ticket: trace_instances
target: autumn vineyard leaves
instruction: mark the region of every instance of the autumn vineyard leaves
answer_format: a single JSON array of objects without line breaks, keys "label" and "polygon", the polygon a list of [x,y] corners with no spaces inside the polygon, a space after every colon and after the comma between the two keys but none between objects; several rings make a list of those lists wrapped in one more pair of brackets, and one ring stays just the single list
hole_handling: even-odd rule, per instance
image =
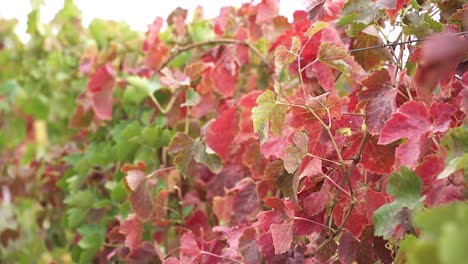
[{"label": "autumn vineyard leaves", "polygon": [[279,0],[264,0],[221,9],[216,19],[206,19],[200,6],[190,18],[186,9],[178,8],[166,19],[156,18],[145,34],[133,31],[124,23],[96,19],[86,28],[81,25],[80,12],[71,0],[66,0],[63,8],[50,24],[39,23],[40,6],[35,4],[28,18],[29,41],[22,43],[14,33],[15,21],[0,19],[0,263],[347,263],[466,263],[468,256],[468,183],[468,131],[466,126],[468,103],[468,2],[461,0],[375,0],[306,0],[307,11],[296,11],[292,20],[279,15]]}]

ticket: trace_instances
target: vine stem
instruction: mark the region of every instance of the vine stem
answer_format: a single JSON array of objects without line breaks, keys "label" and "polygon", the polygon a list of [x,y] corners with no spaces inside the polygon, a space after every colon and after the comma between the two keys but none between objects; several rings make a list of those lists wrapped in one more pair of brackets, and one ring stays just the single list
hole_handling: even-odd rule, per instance
[{"label": "vine stem", "polygon": [[146,176],[149,178],[153,177],[160,173],[170,170],[177,168],[174,166],[169,166],[171,167],[166,167],[157,169],[152,172]]},{"label": "vine stem", "polygon": [[[308,258],[314,257],[316,253],[322,249],[327,244],[337,236],[338,236],[343,229],[349,218],[355,206],[357,201],[356,201],[354,192],[351,192],[351,203],[349,209],[343,219],[341,224],[331,236],[323,242],[311,253],[303,257]],[[352,173],[357,165],[362,159],[362,153],[369,137],[369,134],[366,130],[358,148],[357,154],[353,159],[353,161],[350,167],[346,173],[346,178],[349,183],[349,177]],[[351,188],[350,191],[353,191]]]},{"label": "vine stem", "polygon": [[306,109],[313,114],[315,118],[319,121],[322,126],[326,131],[329,137],[334,148],[337,153],[338,158],[341,165],[345,172],[345,164],[338,146],[335,140],[334,139],[333,135],[331,132],[329,125],[325,124],[325,123],[310,106],[306,105]]},{"label": "vine stem", "polygon": [[[413,43],[422,42],[428,40],[428,38],[422,38],[418,39],[410,40],[407,41],[397,42],[379,45],[372,46],[354,49],[349,50],[350,53],[369,50],[382,48],[393,47],[401,45],[409,44]],[[462,31],[464,32],[460,32],[448,34],[446,35],[464,35],[468,34],[468,31]]]},{"label": "vine stem", "polygon": [[332,228],[319,222],[309,219],[301,217],[298,217],[294,216],[293,218],[294,220],[303,221],[315,224],[330,230],[330,231],[334,232],[336,231]]},{"label": "vine stem", "polygon": [[199,254],[203,254],[211,256],[222,259],[228,260],[236,263],[243,264],[243,262],[227,257],[222,256],[209,252],[203,250],[199,252],[201,253]]},{"label": "vine stem", "polygon": [[162,63],[158,70],[158,71],[164,68],[169,63],[177,56],[181,53],[196,48],[209,45],[226,44],[234,44],[246,46],[259,57],[264,65],[268,65],[268,62],[264,55],[254,46],[249,42],[244,41],[235,39],[223,38],[219,38],[217,39],[203,41],[189,44],[181,47],[177,47],[172,51],[167,60]]}]

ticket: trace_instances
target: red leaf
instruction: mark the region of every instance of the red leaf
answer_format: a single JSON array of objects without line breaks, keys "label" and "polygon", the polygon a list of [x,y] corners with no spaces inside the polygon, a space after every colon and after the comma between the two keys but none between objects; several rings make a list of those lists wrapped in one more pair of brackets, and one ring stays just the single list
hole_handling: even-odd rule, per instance
[{"label": "red leaf", "polygon": [[209,78],[213,83],[213,87],[218,93],[224,97],[231,97],[233,94],[236,87],[239,70],[239,66],[237,63],[235,56],[235,50],[233,46],[228,48],[222,48],[215,51],[216,53],[214,58],[211,58],[215,64],[211,70],[209,74]]},{"label": "red leaf", "polygon": [[195,236],[192,232],[187,232],[182,235],[182,236],[180,240],[180,252],[179,256],[181,264],[189,264],[196,263],[195,261],[198,259],[201,254],[201,251],[197,243]]},{"label": "red leaf", "polygon": [[171,88],[178,88],[182,86],[186,86],[190,85],[190,79],[188,76],[181,72],[176,70],[172,70],[168,68],[165,68],[161,70],[162,75],[160,78],[160,82],[166,86],[170,87]]},{"label": "red leaf", "polygon": [[384,0],[380,2],[391,2],[391,5],[387,5],[385,6],[387,15],[389,16],[389,18],[393,21],[395,17],[400,11],[403,6],[406,6],[409,0]]},{"label": "red leaf", "polygon": [[141,241],[142,224],[137,217],[131,216],[129,218],[120,224],[120,233],[124,234],[125,236],[125,246],[129,248],[132,251],[138,246]]},{"label": "red leaf", "polygon": [[407,142],[400,145],[396,150],[396,155],[402,163],[410,168],[414,168],[415,164],[419,160],[420,152],[431,126],[431,125],[428,119],[428,113],[427,109],[423,103],[412,101],[410,101],[401,106],[386,123],[379,138],[378,144],[388,144],[403,138],[407,138]]},{"label": "red leaf", "polygon": [[[356,197],[357,201],[346,222],[344,227],[352,233],[356,237],[360,237],[362,232],[369,224],[367,216],[367,210],[365,197],[361,194]],[[348,195],[338,202],[335,209],[333,213],[334,218],[337,225],[341,225],[343,223],[344,217],[350,209],[351,199]]]},{"label": "red leaf", "polygon": [[[236,57],[238,58],[240,66],[241,65],[245,65],[250,63],[250,48],[246,46],[242,45],[237,45],[236,50]],[[243,41],[247,41],[249,37],[249,32],[247,28],[243,27],[239,27],[236,32],[234,37],[239,40]]]},{"label": "red leaf", "polygon": [[292,241],[293,241],[293,221],[289,221],[281,224],[272,224],[270,228],[272,237],[272,241],[275,249],[275,254],[281,254],[286,252],[290,249]]},{"label": "red leaf", "polygon": [[280,1],[278,0],[262,0],[262,2],[258,4],[258,8],[257,12],[256,21],[257,24],[261,24],[270,20],[279,15],[279,7]]},{"label": "red leaf", "polygon": [[234,187],[236,183],[240,182],[244,175],[243,171],[241,166],[235,165],[227,165],[220,173],[215,175],[207,184],[207,199],[211,199],[216,196],[225,196],[225,190],[228,190]]},{"label": "red leaf", "polygon": [[228,23],[229,17],[231,13],[233,10],[233,8],[229,6],[225,7],[222,7],[220,10],[220,14],[214,20],[214,32],[219,36],[223,36],[224,34],[224,32]]},{"label": "red leaf", "polygon": [[153,201],[152,196],[150,190],[150,185],[146,176],[143,170],[136,169],[132,169],[127,171],[124,180],[125,185],[130,193],[129,199],[132,208],[135,212],[137,216],[144,220],[148,219],[152,215],[153,205]]},{"label": "red leaf", "polygon": [[464,58],[468,52],[468,39],[462,36],[458,36],[448,33],[444,33],[433,36],[422,44],[422,60],[418,67],[414,80],[416,83],[417,96],[429,103],[432,99],[432,96],[437,84],[440,80],[448,75],[452,75],[456,67]]},{"label": "red leaf", "polygon": [[272,208],[276,209],[280,209],[280,210],[284,208],[285,207],[285,203],[284,202],[281,198],[275,197],[266,197],[264,200],[265,204],[271,207]]},{"label": "red leaf", "polygon": [[257,190],[255,182],[250,178],[245,178],[237,183],[233,190],[235,190],[234,199],[234,213],[237,223],[243,223],[248,221],[258,209],[258,203],[259,205]]},{"label": "red leaf", "polygon": [[303,200],[303,205],[305,212],[308,217],[314,216],[318,214],[324,210],[326,206],[328,198],[329,189],[329,185],[326,183],[324,183],[320,191],[312,193]]},{"label": "red leaf", "polygon": [[340,16],[345,0],[309,0],[305,2],[305,6],[308,13],[310,19],[317,17],[317,20],[327,21],[331,21],[336,19]]},{"label": "red leaf", "polygon": [[366,207],[367,214],[367,218],[369,222],[372,222],[372,218],[375,210],[379,208],[383,205],[389,202],[386,197],[387,197],[384,193],[380,192],[377,192],[371,189],[368,189],[366,193],[365,200],[366,200],[367,208]]},{"label": "red leaf", "polygon": [[239,240],[239,251],[242,256],[245,263],[249,264],[253,264],[260,263],[261,258],[258,247],[256,237],[256,232],[254,228],[250,227],[244,230],[242,235]]},{"label": "red leaf", "polygon": [[436,179],[438,175],[442,172],[445,167],[445,162],[444,157],[437,155],[427,155],[420,164],[416,167],[415,172],[421,179],[423,184],[423,195],[432,189],[433,189],[433,183]]},{"label": "red leaf", "polygon": [[304,177],[309,176],[313,176],[322,174],[322,160],[317,158],[311,158],[309,159],[305,158],[303,163],[303,167],[302,171],[299,176],[301,180]]},{"label": "red leaf", "polygon": [[208,218],[204,211],[200,210],[196,210],[191,214],[189,218],[186,219],[185,224],[186,228],[190,229],[197,237],[201,236],[204,233],[209,231],[210,230],[210,226]]},{"label": "red leaf", "polygon": [[238,129],[237,112],[237,106],[233,106],[221,113],[210,125],[207,132],[206,137],[206,144],[220,156],[226,163],[227,159],[228,161],[230,148]]},{"label": "red leaf", "polygon": [[214,111],[212,110],[217,108],[217,100],[214,94],[212,93],[207,93],[202,95],[201,96],[200,103],[196,104],[196,105],[191,107],[190,110],[190,115],[195,118],[198,119]]},{"label": "red leaf", "polygon": [[143,50],[145,53],[145,64],[149,67],[153,69],[159,69],[163,62],[169,55],[169,49],[164,43],[160,41],[159,34],[161,28],[163,24],[163,18],[157,17],[153,23],[148,26],[148,30],[147,37],[143,45]]},{"label": "red leaf", "polygon": [[457,110],[454,106],[446,103],[433,103],[431,106],[430,110],[431,116],[433,120],[433,125],[432,132],[436,133],[439,132],[445,132],[449,129],[451,120],[451,117]]},{"label": "red leaf", "polygon": [[268,210],[270,211],[266,211],[260,212],[257,216],[257,220],[259,220],[255,223],[255,227],[259,230],[260,233],[268,232],[270,229],[271,224],[276,223],[282,223],[283,221],[288,219],[288,217],[286,214],[279,210]]},{"label": "red leaf", "polygon": [[[370,136],[364,148],[362,155],[361,163],[364,167],[371,172],[379,174],[388,174],[392,172],[393,166],[395,162],[395,151],[397,144],[378,145],[378,136]],[[360,137],[359,142],[360,143],[362,137]]]},{"label": "red leaf", "polygon": [[361,81],[361,84],[367,88],[367,89],[360,92],[358,94],[359,99],[367,103],[365,107],[366,113],[366,124],[370,133],[374,135],[379,134],[385,123],[396,109],[395,98],[397,90],[392,87],[389,72],[385,69],[372,72],[367,78]]},{"label": "red leaf", "polygon": [[333,70],[331,67],[320,61],[315,61],[317,62],[313,63],[311,68],[310,68],[313,72],[319,83],[324,89],[326,91],[333,91],[335,88],[336,83],[335,80],[335,75]]},{"label": "red leaf", "polygon": [[112,120],[113,91],[115,80],[115,74],[111,64],[107,64],[102,66],[92,75],[87,87],[87,91],[91,94],[92,104],[95,113],[97,118],[101,120]]},{"label": "red leaf", "polygon": [[275,248],[273,242],[271,231],[267,231],[269,232],[262,233],[258,238],[257,242],[263,255],[266,256],[270,256],[275,254]]},{"label": "red leaf", "polygon": [[346,231],[341,235],[338,249],[338,253],[340,261],[344,264],[349,264],[354,263],[352,262],[356,260],[356,254],[358,243],[358,241],[354,238],[353,234],[347,231]]}]

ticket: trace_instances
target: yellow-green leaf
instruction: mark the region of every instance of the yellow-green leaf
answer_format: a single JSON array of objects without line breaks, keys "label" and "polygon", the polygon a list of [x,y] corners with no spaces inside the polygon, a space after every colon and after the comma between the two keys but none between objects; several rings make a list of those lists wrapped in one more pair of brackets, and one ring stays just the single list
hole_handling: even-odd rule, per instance
[{"label": "yellow-green leaf", "polygon": [[268,139],[269,124],[271,121],[271,128],[272,132],[278,135],[281,134],[285,119],[288,108],[286,105],[278,103],[275,98],[274,92],[270,91],[266,91],[258,97],[256,102],[258,106],[254,107],[252,110],[252,116],[254,129],[256,133],[258,133],[262,144]]}]

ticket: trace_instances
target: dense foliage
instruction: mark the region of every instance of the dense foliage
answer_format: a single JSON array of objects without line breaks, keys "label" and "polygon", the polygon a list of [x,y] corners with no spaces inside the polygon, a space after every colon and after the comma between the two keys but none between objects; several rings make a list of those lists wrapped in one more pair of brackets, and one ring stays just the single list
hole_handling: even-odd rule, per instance
[{"label": "dense foliage", "polygon": [[15,21],[0,19],[0,263],[317,263],[464,263],[468,257],[468,212],[467,199],[468,131],[466,126],[468,103],[468,38],[468,2],[461,0],[305,0],[308,11],[297,11],[292,22],[279,15],[279,0],[264,0],[257,4],[243,4],[241,8],[225,7],[215,19],[204,19],[202,8],[196,9],[190,22],[186,10],[178,8],[165,20],[157,17],[145,34],[133,31],[124,23],[95,20],[86,29],[81,25],[80,12],[71,0],[64,0],[64,7],[50,24],[40,24],[40,1],[35,1],[27,23],[31,39],[23,44],[14,33]]}]

